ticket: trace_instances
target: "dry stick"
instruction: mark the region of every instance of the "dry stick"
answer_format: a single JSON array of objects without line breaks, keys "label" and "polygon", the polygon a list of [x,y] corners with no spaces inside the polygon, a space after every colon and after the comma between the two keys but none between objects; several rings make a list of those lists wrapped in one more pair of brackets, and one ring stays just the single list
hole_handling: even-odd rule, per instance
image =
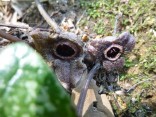
[{"label": "dry stick", "polygon": [[60,33],[61,31],[61,30],[57,24],[54,20],[53,18],[52,20],[45,10],[39,1],[40,0],[35,0],[35,2],[40,13],[46,21],[56,32],[56,33]]},{"label": "dry stick", "polygon": [[153,80],[155,79],[148,79],[141,81],[135,84],[130,88],[125,92],[128,93],[136,88],[138,85],[147,81]]},{"label": "dry stick", "polygon": [[113,36],[115,36],[118,30],[118,22],[119,20],[122,16],[121,12],[119,15],[118,13],[116,17],[115,18],[115,23],[113,32]]},{"label": "dry stick", "polygon": [[101,64],[97,63],[95,65],[91,70],[88,75],[87,80],[82,89],[81,92],[78,103],[77,108],[77,112],[79,117],[82,117],[82,112],[85,99],[89,85],[94,76],[94,75],[100,67],[100,65]]},{"label": "dry stick", "polygon": [[0,37],[4,38],[12,42],[19,42],[17,41],[25,42],[17,37],[15,37],[9,34],[4,32],[5,31],[0,30]]},{"label": "dry stick", "polygon": [[85,10],[77,21],[76,26],[77,28],[79,24],[84,15],[85,15],[86,11],[87,10]]},{"label": "dry stick", "polygon": [[27,29],[32,27],[26,26],[18,26],[10,24],[4,24],[0,23],[0,26],[8,27],[13,28],[18,28]]},{"label": "dry stick", "polygon": [[29,31],[36,30],[34,29],[39,29],[41,31],[52,31],[52,30],[38,27],[34,27],[24,26],[18,26],[10,24],[1,24],[0,22],[0,26],[14,28],[18,28],[25,29],[29,29]]}]

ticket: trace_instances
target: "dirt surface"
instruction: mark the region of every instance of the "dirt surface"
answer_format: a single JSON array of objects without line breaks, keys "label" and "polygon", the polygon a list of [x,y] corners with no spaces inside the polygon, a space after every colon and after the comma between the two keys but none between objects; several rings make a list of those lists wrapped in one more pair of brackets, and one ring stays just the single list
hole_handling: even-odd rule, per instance
[{"label": "dirt surface", "polygon": [[[119,10],[122,15],[118,20],[117,27],[117,34],[119,34],[123,31],[128,30],[136,37],[137,41],[135,48],[131,54],[125,55],[125,66],[123,70],[120,74],[120,79],[118,83],[122,88],[121,91],[109,93],[108,97],[112,105],[113,110],[116,117],[156,117],[156,98],[155,94],[156,90],[156,53],[156,21],[155,17],[156,5],[156,1],[152,0],[147,4],[148,0],[143,0],[142,2],[138,2],[134,3],[135,0],[130,1],[128,0],[122,0],[115,2],[108,2],[100,0],[98,2],[93,0],[88,2],[89,1],[78,0],[74,1],[70,0],[69,1],[63,0],[53,1],[49,0],[45,0],[42,4],[51,17],[55,19],[55,20],[63,30],[82,34],[83,35],[89,35],[92,39],[105,36],[112,35],[114,29],[116,17]],[[16,26],[23,27],[28,27],[48,29],[49,26],[40,14],[35,6],[34,2],[28,1],[24,1],[22,2],[17,0],[13,3],[9,2],[0,2],[0,24],[6,24],[9,26],[0,26],[0,30],[1,29],[26,41],[31,42],[31,37],[29,37],[29,28],[16,28]],[[11,42],[0,37],[0,48],[4,47]],[[12,29],[9,25],[12,24]]]}]

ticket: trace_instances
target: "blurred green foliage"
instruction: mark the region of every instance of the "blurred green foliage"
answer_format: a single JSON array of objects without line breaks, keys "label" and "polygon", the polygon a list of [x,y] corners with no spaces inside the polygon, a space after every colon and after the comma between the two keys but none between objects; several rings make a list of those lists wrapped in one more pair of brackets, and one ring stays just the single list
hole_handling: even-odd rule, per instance
[{"label": "blurred green foliage", "polygon": [[[115,18],[117,14],[121,13],[122,14],[122,18],[121,22],[122,30],[128,30],[132,33],[138,33],[143,31],[147,31],[149,28],[156,29],[156,18],[155,20],[156,12],[153,11],[156,11],[156,1],[154,0],[140,0],[142,1],[136,0],[94,0],[87,1],[89,0],[83,1],[85,0],[80,0],[81,7],[85,9],[86,9],[88,16],[96,21],[95,27],[94,28],[97,34],[103,34],[107,35],[108,32],[112,32],[114,27]],[[100,22],[99,24],[99,20],[101,20]]]},{"label": "blurred green foliage", "polygon": [[55,117],[62,117],[65,115],[68,117],[76,117],[76,111],[71,101],[69,96],[58,80],[55,75],[48,66],[43,59],[38,53],[27,45],[23,43],[16,43],[8,46],[0,53],[0,108],[0,117]]}]

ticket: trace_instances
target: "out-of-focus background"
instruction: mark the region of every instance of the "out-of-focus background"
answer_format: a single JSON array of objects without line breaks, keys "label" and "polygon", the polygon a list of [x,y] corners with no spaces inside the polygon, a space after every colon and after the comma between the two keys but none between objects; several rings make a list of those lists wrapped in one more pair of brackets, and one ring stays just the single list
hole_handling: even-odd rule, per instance
[{"label": "out-of-focus background", "polygon": [[[124,31],[128,31],[135,36],[136,40],[136,45],[133,51],[127,55],[125,55],[125,65],[123,70],[120,74],[119,82],[120,86],[127,90],[132,89],[132,91],[127,95],[120,94],[120,92],[117,94],[110,94],[110,100],[116,117],[156,117],[156,94],[155,96],[156,88],[156,0],[41,0],[42,3],[45,9],[49,14],[64,30],[71,31],[75,31],[75,29],[80,32],[82,31],[93,38],[102,37],[108,36],[113,34],[114,28],[116,26],[117,35]],[[29,27],[49,28],[49,26],[40,14],[33,0],[0,0],[0,24],[3,24],[24,27]],[[0,29],[4,30],[10,33],[15,32],[16,28],[3,26],[0,26]],[[11,42],[0,38],[0,48],[4,47]],[[22,38],[25,39],[24,35]]]}]

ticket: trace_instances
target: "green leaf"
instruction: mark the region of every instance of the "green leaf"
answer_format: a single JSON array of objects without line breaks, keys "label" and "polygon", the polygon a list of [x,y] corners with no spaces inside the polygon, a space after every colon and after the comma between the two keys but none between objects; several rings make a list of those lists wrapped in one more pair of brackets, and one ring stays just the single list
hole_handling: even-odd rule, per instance
[{"label": "green leaf", "polygon": [[70,117],[76,117],[76,112],[70,100],[69,96],[65,91],[58,80],[54,74],[51,70],[43,60],[41,56],[28,46],[26,44],[22,43],[18,43],[10,45],[0,53],[0,117],[65,117],[63,116]]}]

